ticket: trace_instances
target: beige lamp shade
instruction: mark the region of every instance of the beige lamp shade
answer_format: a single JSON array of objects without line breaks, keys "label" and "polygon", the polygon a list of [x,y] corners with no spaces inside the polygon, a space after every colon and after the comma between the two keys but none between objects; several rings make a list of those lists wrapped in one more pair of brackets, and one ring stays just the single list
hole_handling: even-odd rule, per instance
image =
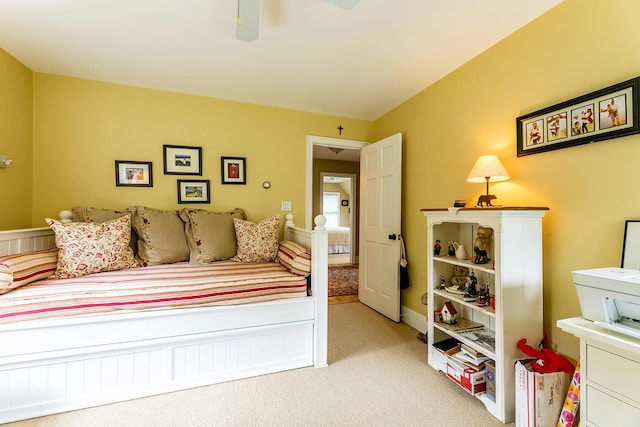
[{"label": "beige lamp shade", "polygon": [[510,178],[497,156],[493,155],[485,155],[479,157],[467,178],[467,182],[495,182],[508,180]]}]

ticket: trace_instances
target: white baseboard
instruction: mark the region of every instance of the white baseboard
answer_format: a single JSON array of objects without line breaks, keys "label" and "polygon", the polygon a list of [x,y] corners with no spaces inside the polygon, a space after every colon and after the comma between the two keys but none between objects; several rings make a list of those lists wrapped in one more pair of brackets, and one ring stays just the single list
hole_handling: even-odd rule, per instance
[{"label": "white baseboard", "polygon": [[420,313],[414,311],[405,306],[401,306],[401,321],[407,324],[417,330],[423,333],[427,331],[427,323],[426,316]]}]

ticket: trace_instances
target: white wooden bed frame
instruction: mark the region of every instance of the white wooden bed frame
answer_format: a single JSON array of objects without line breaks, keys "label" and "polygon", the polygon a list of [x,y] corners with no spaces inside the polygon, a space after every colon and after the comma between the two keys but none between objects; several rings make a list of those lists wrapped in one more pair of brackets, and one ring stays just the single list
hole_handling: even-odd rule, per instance
[{"label": "white wooden bed frame", "polygon": [[[297,242],[312,250],[311,297],[228,306],[202,307],[31,321],[0,326],[0,423],[14,421],[259,375],[308,366],[323,367],[327,365],[327,233],[324,229],[325,217],[317,217],[315,231],[296,228],[289,214],[285,228],[285,239]],[[0,255],[26,252],[55,247],[54,236],[48,227],[19,230],[0,231]]]}]

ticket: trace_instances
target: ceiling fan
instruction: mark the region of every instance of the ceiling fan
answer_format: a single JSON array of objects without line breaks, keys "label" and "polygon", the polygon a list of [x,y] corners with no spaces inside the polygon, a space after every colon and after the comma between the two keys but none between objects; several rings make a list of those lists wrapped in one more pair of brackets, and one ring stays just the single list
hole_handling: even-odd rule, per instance
[{"label": "ceiling fan", "polygon": [[[241,41],[250,42],[256,40],[259,34],[259,4],[260,0],[237,0],[236,33],[236,38]],[[325,0],[327,2],[346,10],[351,9],[359,3],[359,0]]]}]

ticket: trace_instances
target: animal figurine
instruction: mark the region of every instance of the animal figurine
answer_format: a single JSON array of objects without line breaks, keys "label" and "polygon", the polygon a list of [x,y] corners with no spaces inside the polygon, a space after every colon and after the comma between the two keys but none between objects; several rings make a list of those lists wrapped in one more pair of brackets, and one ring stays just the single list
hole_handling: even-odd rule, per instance
[{"label": "animal figurine", "polygon": [[491,201],[497,199],[496,196],[492,195],[480,195],[477,202],[477,206],[483,206],[483,202],[486,206],[492,206]]},{"label": "animal figurine", "polygon": [[533,371],[540,373],[565,372],[572,375],[574,371],[574,365],[567,359],[563,356],[553,351],[546,347],[546,333],[540,345],[540,350],[534,348],[526,344],[526,339],[520,339],[517,343],[517,347],[528,356],[536,358],[536,360],[530,365]]}]

